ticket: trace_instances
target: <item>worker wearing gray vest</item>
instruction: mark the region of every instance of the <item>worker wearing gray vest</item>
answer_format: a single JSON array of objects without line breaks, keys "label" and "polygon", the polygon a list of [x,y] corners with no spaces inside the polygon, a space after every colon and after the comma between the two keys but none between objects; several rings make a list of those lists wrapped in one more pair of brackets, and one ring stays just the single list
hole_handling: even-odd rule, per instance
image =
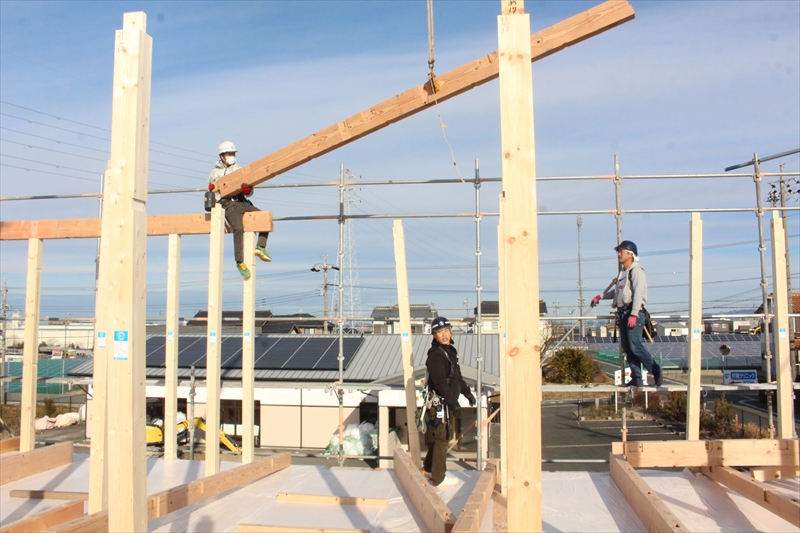
[{"label": "worker wearing gray vest", "polygon": [[[239,273],[247,280],[251,274],[244,262],[243,241],[244,234],[243,217],[246,212],[261,211],[247,198],[253,194],[253,189],[247,184],[241,184],[242,193],[223,199],[217,190],[216,199],[225,210],[225,217],[233,232],[234,248],[235,259]],[[231,141],[225,141],[218,146],[219,158],[209,176],[208,180],[210,192],[214,190],[216,181],[226,175],[240,169],[236,160],[237,149]],[[269,232],[260,232],[254,254],[263,261],[270,262],[271,258],[266,249]]]},{"label": "worker wearing gray vest", "polygon": [[624,385],[636,387],[644,386],[641,370],[642,365],[653,375],[656,386],[662,386],[663,378],[661,369],[643,343],[643,331],[645,320],[643,307],[647,300],[647,282],[645,272],[638,262],[638,248],[632,241],[624,240],[615,249],[622,268],[615,283],[604,294],[595,296],[591,302],[592,307],[596,306],[601,299],[612,299],[612,306],[616,311],[622,349],[626,355],[631,372],[631,380]]}]

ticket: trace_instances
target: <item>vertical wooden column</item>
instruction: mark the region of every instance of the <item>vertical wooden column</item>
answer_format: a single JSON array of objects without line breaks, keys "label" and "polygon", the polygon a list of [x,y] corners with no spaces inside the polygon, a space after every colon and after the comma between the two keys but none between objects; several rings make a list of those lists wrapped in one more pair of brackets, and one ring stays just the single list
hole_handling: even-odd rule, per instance
[{"label": "vertical wooden column", "polygon": [[178,377],[179,320],[180,278],[180,265],[181,235],[171,233],[168,237],[168,261],[167,284],[165,364],[166,369],[165,392],[164,439],[164,460],[177,460],[177,422],[178,400],[177,395]]},{"label": "vertical wooden column", "polygon": [[499,200],[498,247],[498,292],[499,302],[498,306],[499,336],[498,340],[500,356],[499,360],[500,368],[500,425],[501,429],[500,450],[501,461],[500,480],[502,494],[507,494],[508,473],[507,462],[508,458],[507,453],[508,437],[507,432],[508,426],[506,422],[505,413],[507,409],[507,376],[505,352],[506,346],[506,310],[505,305],[506,301],[505,294],[506,283],[505,276],[505,251],[503,234],[504,228],[503,224],[504,218],[504,197],[501,193]]},{"label": "vertical wooden column", "polygon": [[152,42],[146,32],[146,15],[142,12],[124,14],[123,29],[116,32],[115,45],[111,147],[108,185],[104,192],[103,218],[110,221],[101,228],[101,239],[108,242],[107,262],[99,266],[108,273],[103,278],[107,285],[106,320],[112,343],[112,358],[108,362],[108,379],[107,414],[108,446],[107,450],[109,530],[117,532],[147,531],[146,489],[145,386],[146,252],[147,218],[145,207],[147,199],[150,90]]},{"label": "vertical wooden column", "polygon": [[224,209],[218,204],[212,209],[211,217],[209,264],[208,319],[207,342],[206,381],[206,401],[205,472],[206,476],[214,475],[219,472],[219,451],[220,405],[220,382],[222,306],[223,258],[224,250]]},{"label": "vertical wooden column", "polygon": [[27,270],[26,299],[23,359],[21,408],[20,419],[20,452],[27,452],[35,449],[35,435],[34,426],[36,411],[38,359],[41,279],[43,240],[36,238],[29,239]]},{"label": "vertical wooden column", "polygon": [[[245,253],[245,263],[251,272],[251,278],[244,281],[243,294],[242,372],[242,463],[251,463],[254,459],[254,426],[255,422],[254,409],[254,346],[256,275],[255,258],[253,253]],[[244,236],[244,249],[248,251],[255,249],[255,232],[246,232]]]},{"label": "vertical wooden column", "polygon": [[774,355],[777,383],[778,431],[778,439],[793,439],[794,428],[792,380],[788,329],[788,309],[786,265],[785,230],[779,211],[773,211],[770,223],[773,273],[773,312],[774,316],[772,328]]},{"label": "vertical wooden column", "polygon": [[[109,246],[112,239],[99,238],[99,264],[95,305],[95,343],[94,347],[90,436],[90,469],[88,510],[90,514],[96,513],[108,508],[108,468],[106,457],[108,444],[107,423],[107,409],[108,363],[112,346],[109,334],[108,303],[110,295],[110,286],[107,280],[109,273],[105,267],[109,262]],[[114,224],[111,217],[102,217],[101,222],[101,235],[113,235]],[[107,169],[104,178],[103,192],[110,189],[111,171]]]},{"label": "vertical wooden column", "polygon": [[541,454],[541,392],[539,302],[538,231],[536,203],[536,178],[530,33],[530,21],[521,0],[503,0],[503,15],[498,17],[498,55],[500,96],[502,177],[505,198],[503,232],[505,254],[506,344],[503,355],[506,359],[507,387],[507,405],[512,407],[502,415],[508,426],[508,531],[542,531]]},{"label": "vertical wooden column", "polygon": [[395,220],[393,230],[398,298],[400,336],[403,361],[403,366],[406,400],[408,437],[410,455],[418,468],[421,463],[419,433],[415,422],[416,404],[416,393],[415,389],[413,349],[411,332],[410,315],[404,232],[401,220]]},{"label": "vertical wooden column", "polygon": [[701,384],[702,363],[701,359],[703,326],[702,317],[702,261],[703,231],[700,213],[696,212],[691,214],[690,231],[689,328],[690,333],[689,344],[689,374],[687,396],[687,411],[686,440],[699,440],[700,420]]},{"label": "vertical wooden column", "polygon": [[[380,404],[380,398],[378,407],[379,411],[378,417],[379,435],[379,456],[389,456],[393,454],[389,450],[389,407]],[[389,468],[389,460],[383,459],[379,459],[379,468]]]}]

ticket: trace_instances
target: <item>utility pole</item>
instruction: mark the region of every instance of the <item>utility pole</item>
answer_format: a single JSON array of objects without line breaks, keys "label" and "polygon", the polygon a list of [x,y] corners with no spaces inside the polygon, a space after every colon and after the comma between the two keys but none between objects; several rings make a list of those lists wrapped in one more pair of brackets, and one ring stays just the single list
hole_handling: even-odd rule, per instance
[{"label": "utility pole", "polygon": [[[585,303],[583,290],[584,290],[582,275],[582,252],[581,237],[582,217],[578,215],[576,220],[577,224],[578,246],[578,282],[579,296],[578,300],[579,310],[579,317],[583,316]],[[583,339],[585,335],[585,328],[584,321],[580,320],[579,330],[580,332],[580,338]]]},{"label": "utility pole", "polygon": [[[6,279],[4,277],[2,292],[2,321],[3,325],[2,332],[2,342],[0,345],[1,350],[0,353],[0,377],[6,377],[6,366],[5,362],[7,342],[7,312],[9,308],[7,301],[7,292],[8,292]],[[5,382],[0,382],[0,405],[5,404],[6,402],[6,387]]]},{"label": "utility pole", "polygon": [[339,267],[327,264],[327,255],[323,256],[324,261],[322,265],[316,265],[310,269],[313,272],[323,272],[323,282],[322,293],[324,300],[324,305],[323,312],[324,316],[323,323],[323,330],[326,335],[328,331],[328,272],[330,269],[339,271]]}]

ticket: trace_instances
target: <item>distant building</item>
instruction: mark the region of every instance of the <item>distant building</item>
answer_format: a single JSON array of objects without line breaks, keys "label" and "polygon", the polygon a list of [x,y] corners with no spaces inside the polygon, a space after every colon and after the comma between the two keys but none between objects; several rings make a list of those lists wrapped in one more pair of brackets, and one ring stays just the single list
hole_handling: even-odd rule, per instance
[{"label": "distant building", "polygon": [[689,331],[687,324],[684,322],[660,322],[656,324],[656,328],[658,336],[687,336]]},{"label": "distant building", "polygon": [[[395,333],[396,329],[399,325],[399,306],[378,306],[373,309],[371,316],[373,320],[374,328],[374,334],[388,334]],[[430,334],[430,321],[438,315],[437,311],[427,304],[410,304],[411,330],[411,334]]]},{"label": "distant building", "polygon": [[[481,301],[481,311],[482,333],[499,333],[500,328],[499,317],[499,301]],[[546,304],[543,300],[539,300],[539,312],[540,316],[545,316],[547,313],[547,308]],[[478,308],[476,307],[472,310],[477,317]]]}]

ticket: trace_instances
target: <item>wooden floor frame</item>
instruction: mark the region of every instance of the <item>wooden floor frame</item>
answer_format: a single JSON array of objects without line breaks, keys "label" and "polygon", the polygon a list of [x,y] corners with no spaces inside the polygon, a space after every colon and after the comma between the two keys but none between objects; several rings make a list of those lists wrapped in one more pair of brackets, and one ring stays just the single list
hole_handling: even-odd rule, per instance
[{"label": "wooden floor frame", "polygon": [[688,467],[694,472],[699,473],[747,498],[781,518],[800,528],[800,498],[789,498],[767,484],[732,468],[759,465],[757,469],[786,469],[788,473],[794,473],[800,452],[800,444],[797,439],[732,439],[728,440],[694,441],[658,441],[614,443],[609,457],[611,478],[619,489],[649,532],[668,532],[673,533],[689,531],[637,473],[636,468]]}]

